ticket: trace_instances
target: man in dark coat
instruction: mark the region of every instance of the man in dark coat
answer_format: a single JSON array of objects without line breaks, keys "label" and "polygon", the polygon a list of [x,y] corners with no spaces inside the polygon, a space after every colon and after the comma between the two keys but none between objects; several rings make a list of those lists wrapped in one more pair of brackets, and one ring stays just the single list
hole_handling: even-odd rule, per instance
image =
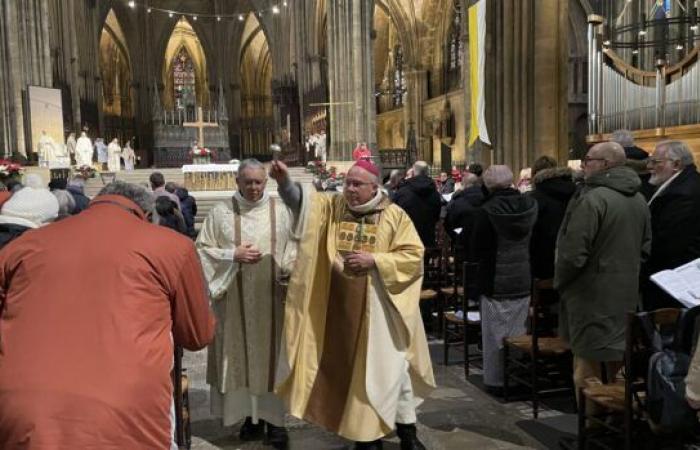
[{"label": "man in dark coat", "polygon": [[439,219],[441,208],[442,199],[436,188],[435,183],[429,176],[429,167],[425,161],[418,161],[413,165],[414,176],[404,181],[400,186],[393,201],[399,206],[404,209],[411,219],[425,247],[432,247],[436,246],[435,233],[436,225]]},{"label": "man in dark coat", "polygon": [[640,188],[640,192],[647,200],[652,196],[655,188],[649,181],[651,176],[647,167],[647,162],[650,154],[645,150],[635,145],[634,135],[629,130],[621,129],[612,133],[611,141],[616,142],[624,148],[626,159],[626,165],[635,171],[639,176],[642,183]]},{"label": "man in dark coat", "polygon": [[538,209],[537,221],[534,226],[530,243],[530,249],[531,267],[533,278],[544,280],[554,278],[554,258],[558,231],[563,220],[567,206],[576,188],[572,178],[572,170],[567,167],[557,167],[557,161],[550,157],[544,156],[537,159],[533,165],[533,190],[528,194],[537,201]]},{"label": "man in dark coat", "polygon": [[623,148],[615,142],[605,142],[592,147],[583,161],[584,185],[570,202],[558,235],[554,284],[560,294],[562,312],[560,316],[562,336],[569,340],[574,356],[574,382],[577,388],[586,386],[587,378],[602,378],[601,363],[605,363],[609,377],[613,377],[622,364],[625,345],[625,317],[627,312],[636,310],[639,303],[639,275],[641,263],[649,254],[651,243],[650,214],[644,198],[639,192],[641,181],[633,170],[625,166],[626,159]]},{"label": "man in dark coat", "polygon": [[85,183],[84,179],[76,177],[71,180],[67,185],[66,190],[73,196],[76,205],[72,213],[73,214],[77,214],[81,212],[87,208],[89,204],[90,200],[84,193],[84,187]]},{"label": "man in dark coat", "polygon": [[700,257],[700,175],[697,171],[692,153],[686,144],[680,141],[666,141],[658,144],[648,163],[651,173],[650,183],[658,188],[648,203],[651,212],[652,240],[651,255],[645,267],[643,281],[643,304],[645,311],[666,307],[681,307],[680,303],[667,294],[647,278],[660,270],[673,269]]},{"label": "man in dark coat", "polygon": [[503,385],[502,351],[504,338],[525,334],[529,305],[531,281],[529,259],[529,241],[537,213],[537,206],[535,201],[512,187],[513,173],[507,166],[495,165],[487,169],[482,179],[489,193],[481,208],[477,210],[469,247],[469,261],[478,263],[477,287],[481,305],[483,358],[483,384],[497,392]]},{"label": "man in dark coat", "polygon": [[[452,240],[458,242],[465,250],[471,237],[476,210],[482,205],[484,196],[481,187],[479,178],[474,174],[467,172],[462,179],[463,190],[455,192],[451,200],[448,204],[444,224],[445,230]],[[455,230],[461,230],[458,234]]]},{"label": "man in dark coat", "polygon": [[197,213],[197,206],[196,199],[189,194],[188,190],[182,187],[179,187],[174,191],[180,200],[181,210],[187,229],[187,234],[191,237],[196,237],[195,226],[195,220]]}]

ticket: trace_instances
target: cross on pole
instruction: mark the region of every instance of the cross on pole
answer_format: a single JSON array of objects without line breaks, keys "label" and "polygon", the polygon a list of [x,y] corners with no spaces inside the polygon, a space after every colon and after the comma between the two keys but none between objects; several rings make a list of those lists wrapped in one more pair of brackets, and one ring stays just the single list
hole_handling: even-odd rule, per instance
[{"label": "cross on pole", "polygon": [[218,123],[214,122],[205,122],[203,116],[203,111],[201,107],[197,107],[197,122],[184,122],[183,127],[195,128],[198,129],[198,145],[203,148],[205,148],[204,141],[204,129],[218,127]]}]

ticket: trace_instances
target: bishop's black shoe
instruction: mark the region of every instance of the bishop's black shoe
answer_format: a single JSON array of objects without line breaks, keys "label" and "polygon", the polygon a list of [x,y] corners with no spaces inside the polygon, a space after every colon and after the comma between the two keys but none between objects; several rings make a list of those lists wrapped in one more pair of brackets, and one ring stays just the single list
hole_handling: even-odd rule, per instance
[{"label": "bishop's black shoe", "polygon": [[288,449],[288,445],[289,439],[287,431],[285,427],[280,427],[267,423],[267,433],[264,442],[265,445],[269,445],[278,450],[284,450]]},{"label": "bishop's black shoe", "polygon": [[426,448],[417,437],[417,432],[415,424],[396,424],[397,428],[397,434],[400,440],[400,450],[426,450]]},{"label": "bishop's black shoe", "polygon": [[241,441],[252,441],[264,439],[265,422],[261,420],[258,421],[258,424],[253,424],[251,418],[247,417],[239,432],[239,437]]},{"label": "bishop's black shoe", "polygon": [[366,442],[356,442],[355,445],[354,449],[357,450],[381,450],[383,449],[383,445],[382,440],[374,440],[376,441]]}]

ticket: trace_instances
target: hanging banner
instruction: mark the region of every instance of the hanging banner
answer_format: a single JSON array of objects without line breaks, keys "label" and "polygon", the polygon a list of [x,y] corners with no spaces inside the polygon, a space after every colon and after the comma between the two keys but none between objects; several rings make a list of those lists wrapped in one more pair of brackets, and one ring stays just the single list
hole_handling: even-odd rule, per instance
[{"label": "hanging banner", "polygon": [[486,0],[479,0],[477,3],[470,7],[468,12],[469,28],[470,79],[471,95],[471,123],[469,141],[470,146],[474,144],[478,139],[489,145],[491,144],[488,133],[485,117],[485,52],[486,30]]}]

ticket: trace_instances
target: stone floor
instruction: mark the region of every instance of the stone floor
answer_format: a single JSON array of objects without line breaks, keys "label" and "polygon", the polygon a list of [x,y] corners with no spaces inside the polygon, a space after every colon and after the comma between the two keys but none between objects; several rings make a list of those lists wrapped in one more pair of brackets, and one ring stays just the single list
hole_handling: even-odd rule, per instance
[{"label": "stone floor", "polygon": [[[445,367],[436,363],[434,367],[438,388],[433,394],[419,409],[419,436],[429,450],[476,449],[510,449],[533,448],[537,449],[552,448],[542,444],[523,430],[519,424],[532,423],[538,426],[550,419],[561,419],[563,413],[545,408],[540,413],[540,422],[533,422],[530,403],[520,402],[502,403],[485,393],[475,384],[465,381],[462,367],[459,363]],[[229,450],[247,450],[268,448],[259,443],[242,443],[237,438],[238,427],[223,428],[218,420],[210,415],[208,387],[205,382],[206,350],[196,353],[187,353],[183,362],[191,381],[190,396],[192,419],[193,449],[198,450],[224,449]],[[331,450],[352,449],[352,444],[309,424],[289,417],[288,422],[292,450]],[[399,450],[398,438],[391,437],[386,439],[384,448],[388,450]],[[430,348],[437,354],[442,345],[433,341]]]}]

